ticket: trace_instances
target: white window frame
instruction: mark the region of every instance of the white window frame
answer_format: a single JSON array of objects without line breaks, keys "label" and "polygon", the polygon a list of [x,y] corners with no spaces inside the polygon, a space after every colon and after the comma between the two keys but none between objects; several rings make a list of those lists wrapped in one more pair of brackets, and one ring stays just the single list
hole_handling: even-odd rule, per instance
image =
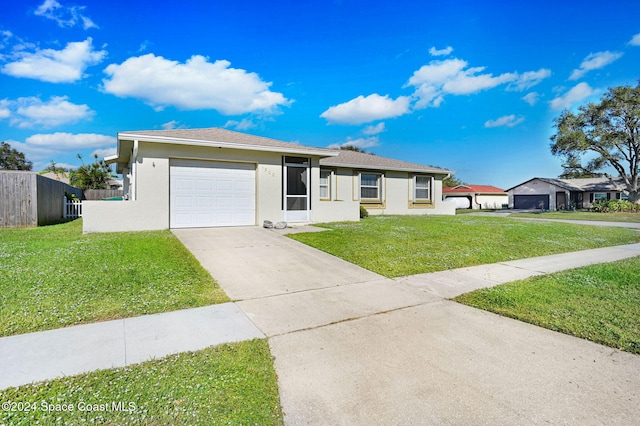
[{"label": "white window frame", "polygon": [[[359,177],[358,182],[359,182],[358,189],[358,194],[359,198],[362,203],[381,203],[383,199],[383,191],[382,184],[384,175],[379,172],[360,172],[358,176]],[[363,186],[362,181],[362,175],[371,175],[376,176],[376,185],[367,185],[363,187],[370,188],[377,188],[377,198],[362,198],[362,190]]]},{"label": "white window frame", "polygon": [[[319,190],[319,198],[324,201],[328,200],[332,200],[332,192],[333,170],[329,169],[320,169]],[[325,197],[322,196],[322,188],[326,188],[327,196]],[[325,179],[327,180],[326,184],[322,184],[323,178],[323,174],[328,174]]]},{"label": "white window frame", "polygon": [[[432,202],[433,198],[433,194],[434,180],[433,176],[425,175],[413,175],[413,189],[412,193],[413,199],[412,199],[414,203],[423,202]],[[427,178],[428,185],[427,188],[418,188],[418,178]],[[418,189],[428,189],[428,198],[418,197],[417,193]]]}]

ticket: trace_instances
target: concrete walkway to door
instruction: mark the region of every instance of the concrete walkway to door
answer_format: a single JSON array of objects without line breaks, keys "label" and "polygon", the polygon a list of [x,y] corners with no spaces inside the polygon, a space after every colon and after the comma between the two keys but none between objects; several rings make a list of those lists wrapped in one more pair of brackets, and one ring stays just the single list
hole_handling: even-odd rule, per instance
[{"label": "concrete walkway to door", "polygon": [[285,421],[288,425],[361,424],[635,424],[640,416],[640,357],[452,302],[444,298],[478,288],[549,272],[640,255],[640,244],[531,259],[390,280],[287,238],[273,231],[253,227],[245,228],[191,229],[173,231],[268,338],[278,376]]}]

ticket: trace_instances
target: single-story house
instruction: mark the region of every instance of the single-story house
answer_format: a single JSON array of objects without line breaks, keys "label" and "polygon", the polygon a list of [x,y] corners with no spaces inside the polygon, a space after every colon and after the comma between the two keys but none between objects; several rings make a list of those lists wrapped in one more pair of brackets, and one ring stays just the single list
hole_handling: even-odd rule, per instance
[{"label": "single-story house", "polygon": [[456,208],[463,209],[502,209],[508,205],[508,193],[502,189],[493,186],[485,185],[471,185],[464,184],[453,187],[443,187],[443,199],[455,200],[456,204]]},{"label": "single-story house", "polygon": [[442,202],[442,179],[450,175],[450,171],[352,151],[311,147],[217,128],[120,132],[117,138],[117,154],[105,158],[107,164],[116,164],[117,172],[123,174],[124,201],[88,201],[83,203],[83,223],[85,232],[119,231],[198,227],[261,225],[265,220],[295,224],[359,220],[360,206],[364,206],[370,214],[455,214],[454,203]]},{"label": "single-story house", "polygon": [[624,184],[621,178],[584,178],[572,179],[550,178],[534,178],[508,189],[510,208],[521,209],[565,210],[591,208],[593,203],[601,200],[626,199],[627,195],[624,190]]}]

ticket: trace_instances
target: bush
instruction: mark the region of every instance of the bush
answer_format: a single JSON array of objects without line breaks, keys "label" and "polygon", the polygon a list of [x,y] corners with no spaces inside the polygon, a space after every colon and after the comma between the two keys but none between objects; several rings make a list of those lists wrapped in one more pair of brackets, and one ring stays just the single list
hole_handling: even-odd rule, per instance
[{"label": "bush", "polygon": [[627,212],[636,213],[639,211],[640,207],[637,203],[633,203],[629,201],[616,199],[616,200],[603,201],[599,201],[593,204],[592,210],[595,212],[607,213],[614,212]]},{"label": "bush", "polygon": [[368,217],[368,211],[362,206],[360,206],[360,218],[363,219]]}]

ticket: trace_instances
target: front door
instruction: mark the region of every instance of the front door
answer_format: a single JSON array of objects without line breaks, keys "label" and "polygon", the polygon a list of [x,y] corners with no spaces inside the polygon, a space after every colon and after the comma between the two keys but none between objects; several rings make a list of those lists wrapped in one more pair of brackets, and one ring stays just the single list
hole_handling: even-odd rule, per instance
[{"label": "front door", "polygon": [[566,193],[564,192],[556,192],[556,210],[565,210],[567,209],[566,200]]},{"label": "front door", "polygon": [[308,222],[310,219],[310,158],[285,156],[283,163],[283,200],[284,220],[287,222]]}]

